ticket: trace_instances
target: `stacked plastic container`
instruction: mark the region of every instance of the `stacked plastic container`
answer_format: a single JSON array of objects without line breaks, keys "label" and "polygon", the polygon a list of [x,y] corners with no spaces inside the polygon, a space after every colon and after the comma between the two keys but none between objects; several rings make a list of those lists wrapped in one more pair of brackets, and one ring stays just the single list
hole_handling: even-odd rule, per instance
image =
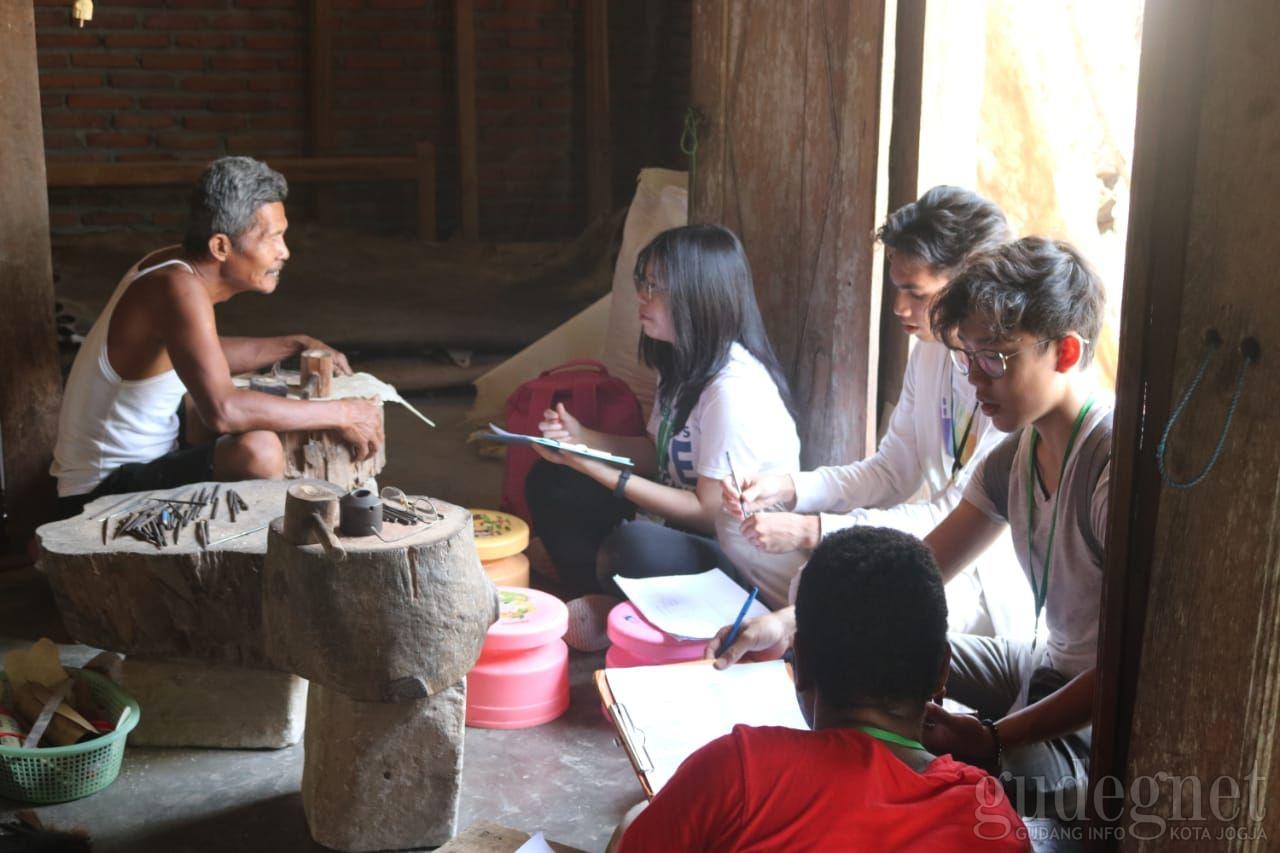
[{"label": "stacked plastic container", "polygon": [[607,622],[607,634],[612,643],[606,655],[606,667],[626,667],[667,664],[703,658],[706,640],[678,640],[664,633],[645,620],[629,602],[624,602],[611,609]]},{"label": "stacked plastic container", "polygon": [[512,729],[536,726],[558,718],[569,706],[568,649],[562,638],[569,624],[566,605],[553,596],[536,590],[499,586],[500,619],[490,628],[477,663],[467,677],[467,725],[484,728]]},{"label": "stacked plastic container", "polygon": [[494,510],[472,509],[476,548],[487,576],[497,586],[528,587],[530,579],[530,563],[525,551],[529,543],[529,527],[525,521],[516,516]]}]

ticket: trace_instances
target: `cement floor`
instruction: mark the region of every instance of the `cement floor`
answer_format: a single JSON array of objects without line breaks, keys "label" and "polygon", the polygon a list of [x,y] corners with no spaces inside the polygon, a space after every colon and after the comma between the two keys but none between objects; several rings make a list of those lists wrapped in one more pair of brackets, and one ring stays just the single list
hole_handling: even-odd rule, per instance
[{"label": "cement floor", "polygon": [[[178,853],[232,850],[247,853],[324,850],[308,837],[299,791],[303,753],[301,744],[281,750],[128,749],[120,778],[107,789],[83,800],[37,809],[42,821],[53,827],[80,827],[91,833],[97,853]],[[613,729],[603,718],[590,674],[603,665],[603,654],[571,654],[571,709],[553,723],[522,731],[467,729],[458,831],[481,819],[531,831],[543,830],[550,839],[589,851],[603,849],[619,817],[643,795],[623,752],[613,744]],[[387,407],[388,463],[379,482],[470,506],[497,506],[502,467],[497,462],[480,459],[463,444],[469,428],[463,423],[469,395],[414,396],[411,401],[441,426],[433,431],[397,407]],[[0,654],[60,628],[44,582],[32,571],[0,574]],[[64,663],[80,664],[96,651],[82,645],[62,645]],[[0,817],[21,807],[0,798]]]}]

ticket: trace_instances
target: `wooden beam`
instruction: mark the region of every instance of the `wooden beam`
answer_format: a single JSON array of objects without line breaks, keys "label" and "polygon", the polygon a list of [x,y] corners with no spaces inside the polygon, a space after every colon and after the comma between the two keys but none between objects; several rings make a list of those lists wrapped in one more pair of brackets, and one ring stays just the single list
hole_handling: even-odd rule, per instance
[{"label": "wooden beam", "polygon": [[[927,0],[897,0],[894,61],[892,119],[889,147],[887,199],[889,212],[915,200],[918,195],[925,24]],[[889,404],[898,401],[910,344],[893,310],[897,294],[888,273],[887,258],[884,266],[880,312],[879,359],[877,370],[877,417],[882,417]]]},{"label": "wooden beam", "polygon": [[478,142],[476,100],[476,56],[473,0],[455,0],[455,47],[459,160],[459,187],[461,207],[462,236],[469,240],[478,240],[479,234]]},{"label": "wooden beam", "polygon": [[690,220],[722,222],[740,234],[749,255],[761,308],[772,340],[789,377],[798,412],[804,468],[861,459],[874,441],[875,374],[869,369],[879,318],[873,311],[875,192],[879,143],[881,62],[883,53],[885,0],[797,0],[785,3],[757,3],[746,0],[695,0],[693,7],[693,102],[707,117],[698,152]]},{"label": "wooden beam", "polygon": [[23,545],[38,523],[49,520],[52,513],[54,483],[48,472],[56,432],[61,390],[61,380],[56,340],[48,210],[33,3],[0,3],[0,113],[0,186],[4,187],[0,204],[0,333],[0,428],[3,432],[3,460],[9,521],[0,536],[12,545]]},{"label": "wooden beam", "polygon": [[[57,162],[48,164],[48,187],[129,187],[178,185],[194,183],[208,164],[203,161],[154,161],[150,162]],[[409,157],[355,157],[271,158],[269,165],[283,174],[290,182],[307,183],[333,183],[351,181],[416,180],[422,172],[419,156]]]},{"label": "wooden beam", "polygon": [[612,145],[610,99],[608,0],[584,0],[586,164],[586,216],[588,224],[612,213]]}]

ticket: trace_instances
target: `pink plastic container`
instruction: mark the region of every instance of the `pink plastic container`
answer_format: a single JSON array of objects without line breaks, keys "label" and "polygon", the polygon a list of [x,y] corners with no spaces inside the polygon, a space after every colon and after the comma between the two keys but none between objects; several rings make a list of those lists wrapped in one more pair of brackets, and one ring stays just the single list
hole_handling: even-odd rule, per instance
[{"label": "pink plastic container", "polygon": [[613,608],[608,617],[607,633],[612,645],[606,655],[606,667],[624,667],[665,664],[699,659],[703,657],[706,642],[701,640],[678,640],[667,635],[646,621],[629,602],[623,602]]},{"label": "pink plastic container", "polygon": [[501,607],[499,620],[489,631],[479,659],[467,677],[467,726],[508,729],[530,727],[551,721],[564,713],[569,704],[568,649],[561,638],[567,629],[568,613],[564,604],[553,596],[534,590],[512,587],[499,587]]}]

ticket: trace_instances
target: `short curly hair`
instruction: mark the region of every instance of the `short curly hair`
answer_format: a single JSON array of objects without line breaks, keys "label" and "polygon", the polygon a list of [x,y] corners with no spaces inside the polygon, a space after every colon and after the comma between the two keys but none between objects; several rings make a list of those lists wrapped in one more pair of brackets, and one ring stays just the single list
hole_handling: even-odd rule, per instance
[{"label": "short curly hair", "polygon": [[947,605],[940,573],[931,551],[918,538],[889,528],[857,527],[837,532],[823,540],[802,572],[796,602],[796,647],[801,668],[813,679],[825,702],[834,707],[891,707],[906,702],[925,702],[933,696],[947,651]]},{"label": "short curly hair", "polygon": [[935,298],[929,313],[933,335],[943,342],[952,341],[959,326],[972,317],[982,324],[996,340],[1006,340],[1021,330],[1038,339],[1057,340],[1074,331],[1085,339],[1081,366],[1089,365],[1101,330],[1105,307],[1105,291],[1100,278],[1084,257],[1070,244],[1039,237],[1026,237],[986,254],[965,267]]},{"label": "short curly hair", "polygon": [[958,270],[972,257],[995,249],[1013,238],[1012,231],[1003,212],[995,203],[971,191],[958,187],[942,185],[928,190],[916,201],[903,206],[889,215],[876,234],[877,239],[888,248],[920,259],[936,274],[949,273]]}]

